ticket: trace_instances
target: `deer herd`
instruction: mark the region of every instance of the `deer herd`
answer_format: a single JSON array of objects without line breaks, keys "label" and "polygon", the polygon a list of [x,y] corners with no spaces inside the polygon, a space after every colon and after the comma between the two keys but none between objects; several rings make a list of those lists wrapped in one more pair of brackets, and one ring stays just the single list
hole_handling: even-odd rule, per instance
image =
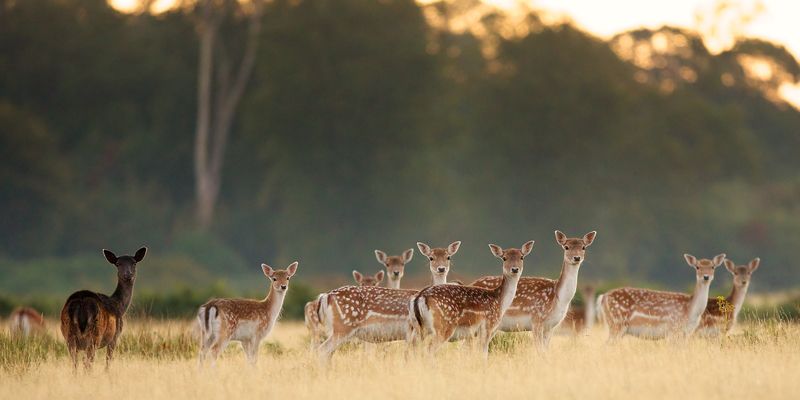
[{"label": "deer herd", "polygon": [[[733,327],[740,311],[753,273],[761,261],[757,258],[744,265],[737,265],[722,254],[703,260],[685,253],[684,260],[696,272],[693,293],[670,292],[628,287],[613,289],[595,298],[595,288],[589,284],[581,287],[582,305],[572,305],[577,290],[579,271],[597,234],[594,230],[581,237],[568,237],[560,231],[555,231],[555,242],[563,251],[560,276],[556,279],[523,276],[524,262],[533,250],[534,240],[525,242],[518,248],[505,248],[489,243],[491,254],[499,260],[498,274],[482,277],[468,284],[447,281],[452,261],[462,244],[458,241],[437,249],[418,241],[418,252],[428,260],[432,284],[422,289],[400,288],[405,267],[412,259],[415,250],[409,249],[394,257],[375,249],[376,260],[385,267],[372,276],[352,271],[356,285],[337,288],[319,295],[305,305],[305,323],[310,335],[311,349],[327,361],[339,347],[351,341],[374,343],[407,340],[410,349],[421,349],[433,354],[446,342],[464,340],[474,343],[484,356],[488,355],[489,343],[498,331],[511,332],[530,331],[537,349],[544,351],[559,328],[577,333],[590,331],[596,320],[607,325],[609,342],[613,343],[625,335],[650,338],[727,335]],[[197,315],[199,331],[199,362],[202,366],[208,357],[212,366],[231,340],[240,342],[249,363],[256,364],[260,342],[272,331],[281,312],[290,281],[298,271],[298,261],[278,270],[262,263],[262,271],[269,283],[268,293],[263,300],[237,299],[213,299],[200,306]],[[117,268],[118,285],[111,296],[84,290],[70,295],[62,309],[60,327],[75,369],[78,364],[78,351],[85,351],[85,367],[90,368],[97,349],[106,347],[106,368],[112,359],[123,325],[123,317],[131,302],[137,264],[143,260],[147,250],[143,247],[132,255],[117,256],[109,250],[103,251],[106,260]],[[43,316],[31,308],[19,308],[12,313],[10,325],[14,333],[27,335],[46,330]],[[709,299],[709,290],[716,268],[722,265],[733,275],[733,287],[726,299]],[[386,287],[379,286],[386,279]]]}]

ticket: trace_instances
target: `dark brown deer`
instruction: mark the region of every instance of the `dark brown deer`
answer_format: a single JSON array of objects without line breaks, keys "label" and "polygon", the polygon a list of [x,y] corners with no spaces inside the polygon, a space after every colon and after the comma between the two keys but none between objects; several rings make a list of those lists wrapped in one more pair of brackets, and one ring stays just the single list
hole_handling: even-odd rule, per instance
[{"label": "dark brown deer", "polygon": [[82,290],[74,293],[68,298],[61,312],[61,331],[67,343],[68,349],[75,369],[77,369],[78,357],[78,352],[82,350],[87,354],[84,363],[87,370],[91,368],[96,350],[106,346],[106,370],[113,356],[116,345],[123,328],[123,317],[130,305],[135,278],[137,264],[143,260],[147,249],[143,246],[132,256],[126,255],[118,257],[112,252],[108,250],[103,250],[106,260],[117,268],[118,283],[115,292],[110,296],[86,290]]}]

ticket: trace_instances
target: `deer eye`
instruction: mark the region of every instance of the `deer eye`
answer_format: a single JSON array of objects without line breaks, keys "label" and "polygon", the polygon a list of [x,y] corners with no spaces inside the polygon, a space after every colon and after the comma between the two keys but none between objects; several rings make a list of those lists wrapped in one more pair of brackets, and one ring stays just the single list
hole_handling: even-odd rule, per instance
[{"label": "deer eye", "polygon": [[586,248],[586,246],[584,246],[583,245],[582,250],[585,250]]},{"label": "deer eye", "polygon": [[429,260],[432,261],[435,259],[433,257],[429,257]]},{"label": "deer eye", "polygon": [[277,278],[273,277],[272,278],[273,281],[277,281]]},{"label": "deer eye", "polygon": [[448,255],[447,260],[450,260],[452,258],[449,256]]},{"label": "deer eye", "polygon": [[503,261],[507,261],[507,257],[505,256],[503,256],[502,259]]},{"label": "deer eye", "polygon": [[523,260],[524,260],[524,256],[521,256],[520,259]]},{"label": "deer eye", "polygon": [[566,246],[565,244],[564,248],[565,250],[569,250],[569,246]]}]

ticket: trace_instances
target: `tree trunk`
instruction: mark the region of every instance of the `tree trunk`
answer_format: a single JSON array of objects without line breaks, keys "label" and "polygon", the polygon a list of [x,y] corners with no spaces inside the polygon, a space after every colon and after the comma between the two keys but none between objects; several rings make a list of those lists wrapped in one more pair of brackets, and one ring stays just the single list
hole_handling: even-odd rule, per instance
[{"label": "tree trunk", "polygon": [[[257,52],[263,11],[263,4],[257,0],[252,3],[253,8],[250,12],[247,41],[238,70],[231,77],[230,63],[224,50],[223,41],[218,38],[220,15],[226,11],[221,10],[222,6],[215,5],[213,0],[203,0],[201,6],[198,30],[200,46],[198,64],[198,104],[195,135],[194,166],[196,193],[196,220],[198,227],[204,230],[209,228],[212,222],[221,184],[221,176],[225,151],[235,113],[253,69]],[[216,90],[212,90],[216,71]],[[240,5],[237,1],[231,4]]]}]

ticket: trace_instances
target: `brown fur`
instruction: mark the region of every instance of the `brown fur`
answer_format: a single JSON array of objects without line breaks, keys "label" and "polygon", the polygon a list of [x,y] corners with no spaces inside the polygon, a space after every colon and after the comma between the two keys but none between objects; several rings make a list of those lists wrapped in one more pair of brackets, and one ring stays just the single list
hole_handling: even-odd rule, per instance
[{"label": "brown fur", "polygon": [[146,247],[138,250],[134,256],[124,256],[118,257],[108,250],[103,251],[107,261],[116,266],[118,273],[118,284],[116,290],[111,296],[84,290],[73,293],[66,301],[60,316],[62,334],[67,342],[67,346],[75,368],[77,368],[78,352],[83,350],[87,354],[84,363],[86,369],[91,368],[96,350],[106,346],[106,369],[110,365],[118,339],[123,329],[123,317],[130,304],[136,272],[136,265],[145,257]]},{"label": "brown fur", "polygon": [[735,265],[732,261],[727,259],[724,261],[727,271],[733,275],[733,286],[730,294],[724,300],[726,306],[733,309],[724,313],[720,306],[720,301],[716,298],[709,298],[698,329],[699,333],[706,336],[728,335],[735,325],[750,283],[752,279],[752,273],[760,266],[760,258],[755,258],[746,265]]},{"label": "brown fur", "polygon": [[27,336],[47,333],[46,332],[46,326],[44,318],[42,314],[36,310],[30,307],[18,307],[9,315],[10,326],[10,330],[13,335]]}]

